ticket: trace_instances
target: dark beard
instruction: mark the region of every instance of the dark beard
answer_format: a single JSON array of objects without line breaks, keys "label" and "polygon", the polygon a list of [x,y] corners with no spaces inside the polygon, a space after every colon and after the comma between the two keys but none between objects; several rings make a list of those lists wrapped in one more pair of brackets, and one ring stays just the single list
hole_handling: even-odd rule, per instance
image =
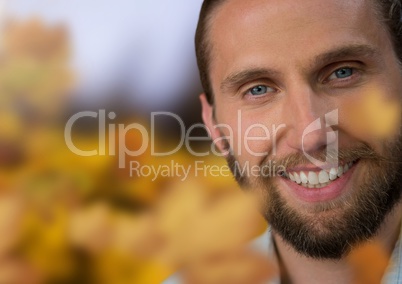
[{"label": "dark beard", "polygon": [[[387,216],[401,199],[402,163],[401,138],[397,143],[388,146],[385,151],[386,155],[380,156],[371,148],[364,144],[352,149],[345,149],[338,151],[339,159],[349,161],[359,159],[359,166],[365,168],[364,178],[365,182],[357,189],[351,191],[354,195],[346,195],[333,202],[317,204],[311,212],[302,213],[288,205],[282,196],[270,177],[261,177],[252,179],[245,175],[240,175],[234,168],[238,163],[233,154],[229,153],[227,158],[229,166],[232,170],[238,183],[245,189],[260,191],[263,201],[263,214],[275,233],[281,236],[283,240],[301,254],[316,259],[339,259],[347,255],[354,246],[375,236]],[[307,160],[302,154],[294,154],[276,162],[277,166],[283,163],[283,167],[294,165]],[[316,158],[321,158],[325,156],[325,152],[315,153]],[[261,164],[266,163],[266,158]]]}]

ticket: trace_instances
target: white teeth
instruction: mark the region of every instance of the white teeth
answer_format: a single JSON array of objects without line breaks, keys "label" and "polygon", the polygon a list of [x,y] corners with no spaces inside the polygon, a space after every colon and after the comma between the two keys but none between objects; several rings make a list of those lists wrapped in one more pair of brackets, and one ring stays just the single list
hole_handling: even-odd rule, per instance
[{"label": "white teeth", "polygon": [[319,183],[318,176],[315,172],[310,171],[308,174],[308,183],[312,185],[315,185]]},{"label": "white teeth", "polygon": [[332,168],[328,171],[329,170],[322,170],[318,173],[313,171],[305,172],[302,171],[299,173],[296,172],[288,173],[288,178],[294,182],[303,186],[307,188],[322,188],[329,185],[333,181],[340,177],[345,173],[350,170],[354,163],[350,162],[341,166]]},{"label": "white teeth", "polygon": [[328,182],[329,180],[329,176],[327,172],[323,170],[319,173],[318,178],[319,183],[323,184]]},{"label": "white teeth", "polygon": [[296,181],[295,180],[294,176],[290,173],[289,172],[289,177],[292,181]]},{"label": "white teeth", "polygon": [[296,183],[300,184],[301,182],[300,176],[296,173],[293,173],[293,175],[296,181]]},{"label": "white teeth", "polygon": [[315,186],[315,188],[322,188],[330,184],[329,183],[329,182],[325,183],[322,183],[321,185],[321,183]]},{"label": "white teeth", "polygon": [[288,173],[288,178],[294,182],[304,187],[309,188],[322,188],[327,186],[333,181],[340,177],[349,170],[353,166],[354,162],[350,162],[341,166],[332,168],[328,171],[329,170],[322,170],[318,173],[313,171],[305,172],[302,171],[299,173],[296,172]]},{"label": "white teeth", "polygon": [[307,184],[308,183],[308,179],[305,173],[303,172],[301,172],[300,175],[301,182],[304,184]]},{"label": "white teeth", "polygon": [[343,168],[344,167],[340,166],[338,168],[338,175],[337,173],[338,177],[341,177],[343,174]]},{"label": "white teeth", "polygon": [[350,165],[346,164],[345,163],[344,170],[343,170],[345,174],[349,169],[349,166]]},{"label": "white teeth", "polygon": [[338,176],[337,177],[338,172],[337,168],[331,168],[329,174],[329,178],[331,181],[336,179]]}]

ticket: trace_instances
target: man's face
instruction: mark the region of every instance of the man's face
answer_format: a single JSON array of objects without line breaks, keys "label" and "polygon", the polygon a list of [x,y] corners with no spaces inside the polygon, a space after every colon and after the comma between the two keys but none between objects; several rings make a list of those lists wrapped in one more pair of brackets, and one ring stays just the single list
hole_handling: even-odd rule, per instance
[{"label": "man's face", "polygon": [[[372,236],[399,198],[400,189],[394,186],[399,177],[401,154],[400,124],[402,85],[402,75],[389,35],[379,20],[370,1],[333,1],[309,0],[298,2],[287,0],[228,0],[215,11],[208,36],[212,47],[209,73],[214,96],[214,107],[203,101],[203,117],[215,140],[225,135],[233,154],[228,157],[231,164],[235,161],[241,166],[260,166],[267,164],[286,167],[285,176],[278,176],[273,168],[271,178],[250,175],[241,181],[260,193],[265,207],[265,215],[275,231],[298,251],[313,257],[337,258],[343,255],[356,243]],[[324,163],[317,163],[312,157],[321,159]],[[331,152],[330,160],[327,153],[329,149],[338,153]],[[217,123],[228,126],[218,128]]]}]

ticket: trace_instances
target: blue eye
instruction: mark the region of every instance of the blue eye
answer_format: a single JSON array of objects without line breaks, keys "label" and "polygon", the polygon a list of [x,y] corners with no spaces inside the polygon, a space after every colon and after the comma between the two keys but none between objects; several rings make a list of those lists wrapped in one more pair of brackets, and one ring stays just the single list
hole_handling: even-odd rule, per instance
[{"label": "blue eye", "polygon": [[272,92],[273,90],[273,89],[268,87],[264,85],[259,85],[250,89],[249,92],[252,96],[260,96],[266,94],[268,92]]},{"label": "blue eye", "polygon": [[329,80],[340,79],[342,79],[350,77],[354,74],[354,69],[352,68],[346,67],[337,70],[330,75]]},{"label": "blue eye", "polygon": [[337,70],[335,73],[338,78],[343,78],[350,77],[353,73],[353,69],[351,68],[344,68]]}]

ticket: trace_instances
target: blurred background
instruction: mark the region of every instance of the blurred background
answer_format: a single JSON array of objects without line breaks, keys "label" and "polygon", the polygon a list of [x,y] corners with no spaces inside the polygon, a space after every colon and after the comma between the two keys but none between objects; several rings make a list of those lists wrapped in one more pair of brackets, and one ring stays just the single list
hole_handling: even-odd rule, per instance
[{"label": "blurred background", "polygon": [[[170,156],[152,157],[149,147],[140,155],[124,157],[126,166],[133,162],[156,167],[174,163],[191,169],[188,178],[172,174],[161,176],[133,176],[128,167],[118,167],[118,156],[109,153],[85,157],[73,153],[66,145],[64,133],[67,122],[73,115],[83,111],[114,113],[113,120],[106,123],[128,125],[137,122],[150,131],[151,113],[157,111],[173,112],[182,119],[187,129],[201,120],[198,98],[201,90],[195,58],[193,41],[201,0],[192,1],[52,0],[0,0],[0,283],[160,283],[179,269],[194,260],[213,246],[237,251],[240,244],[264,231],[266,225],[255,211],[255,206],[236,195],[240,192],[231,177],[194,173],[194,158],[184,147]],[[86,150],[99,149],[101,144],[98,118],[82,118],[72,125],[72,139],[78,148]],[[180,139],[181,130],[177,120],[165,116],[154,127],[156,149],[173,149]],[[106,130],[107,144],[115,143],[118,153],[121,140],[127,149],[136,150],[144,139],[138,131],[121,132]],[[226,165],[222,158],[210,155],[196,158],[207,165]],[[238,260],[264,263],[259,257],[236,253]],[[194,150],[210,149],[210,141],[193,143]],[[205,130],[197,129],[192,134],[206,136]],[[206,267],[198,265],[198,272]]]},{"label": "blurred background", "polygon": [[[0,284],[41,283],[158,284],[180,270],[183,284],[260,283],[276,275],[277,270],[266,257],[266,251],[250,251],[245,244],[266,230],[266,223],[258,212],[254,198],[241,192],[228,171],[197,171],[194,164],[198,162],[204,170],[213,166],[223,169],[226,164],[224,159],[215,155],[195,156],[184,146],[168,156],[154,156],[150,146],[134,156],[129,153],[140,149],[147,135],[154,133],[153,147],[157,152],[173,150],[180,142],[183,134],[202,119],[198,96],[201,92],[193,41],[201,0],[186,1],[180,0],[125,1],[120,0],[0,0]],[[377,252],[357,258],[356,265],[363,276],[373,278],[361,264],[373,264],[376,268],[368,271],[384,271],[388,259],[379,257]],[[78,155],[67,146],[65,130],[71,118],[84,110],[98,117],[79,118],[73,123],[71,138],[75,146],[83,151],[97,150],[97,154],[89,156]],[[165,167],[165,174],[138,175],[129,169],[132,163],[156,169]],[[211,140],[190,142],[191,149],[200,153],[211,149]],[[171,116],[159,117],[156,124],[151,124],[151,112],[172,112],[184,123],[184,132],[178,120]],[[190,135],[206,137],[206,131],[196,127]],[[129,129],[130,125],[144,126],[146,136],[137,129]],[[100,129],[101,116],[105,113],[105,134]],[[188,175],[178,172],[178,166],[188,170]]]}]

